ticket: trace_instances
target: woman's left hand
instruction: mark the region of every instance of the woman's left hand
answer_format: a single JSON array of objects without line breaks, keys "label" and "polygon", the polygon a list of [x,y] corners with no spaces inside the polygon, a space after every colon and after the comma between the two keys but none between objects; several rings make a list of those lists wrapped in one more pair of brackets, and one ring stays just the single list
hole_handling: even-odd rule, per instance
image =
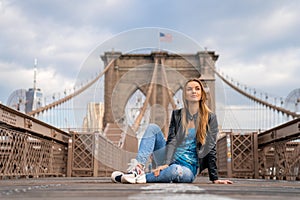
[{"label": "woman's left hand", "polygon": [[155,176],[159,176],[161,170],[162,170],[168,167],[168,165],[163,165],[158,167],[151,172],[153,172]]},{"label": "woman's left hand", "polygon": [[215,184],[232,184],[233,182],[229,180],[216,180],[212,182]]}]

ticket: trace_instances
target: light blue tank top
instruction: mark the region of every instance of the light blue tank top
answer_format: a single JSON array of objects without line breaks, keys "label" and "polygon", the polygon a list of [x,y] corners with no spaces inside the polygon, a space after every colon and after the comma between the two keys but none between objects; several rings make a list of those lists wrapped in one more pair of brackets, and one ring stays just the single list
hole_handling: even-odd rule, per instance
[{"label": "light blue tank top", "polygon": [[185,137],[183,141],[177,148],[174,155],[174,163],[182,165],[189,168],[193,173],[195,175],[197,174],[198,162],[197,152],[196,148],[197,144],[196,137],[196,132],[195,128],[190,128],[189,130],[188,128],[188,133]]}]

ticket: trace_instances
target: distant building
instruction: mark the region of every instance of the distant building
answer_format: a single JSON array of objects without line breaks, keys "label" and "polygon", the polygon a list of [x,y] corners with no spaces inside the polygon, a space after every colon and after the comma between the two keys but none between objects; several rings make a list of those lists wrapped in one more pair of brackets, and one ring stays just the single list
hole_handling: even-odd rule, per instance
[{"label": "distant building", "polygon": [[98,103],[92,102],[88,104],[87,113],[86,117],[84,118],[83,125],[83,131],[100,132],[104,131],[103,130],[103,125],[104,107],[104,103],[100,102]]},{"label": "distant building", "polygon": [[44,106],[44,101],[43,94],[41,90],[42,89],[36,88],[38,89],[31,88],[27,91],[26,92],[26,100],[25,113],[28,113],[41,107]]}]

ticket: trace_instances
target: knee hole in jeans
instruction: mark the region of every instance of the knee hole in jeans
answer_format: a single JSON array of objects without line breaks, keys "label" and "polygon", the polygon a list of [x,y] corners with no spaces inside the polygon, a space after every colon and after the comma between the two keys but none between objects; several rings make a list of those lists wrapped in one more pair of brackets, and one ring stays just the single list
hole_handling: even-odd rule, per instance
[{"label": "knee hole in jeans", "polygon": [[183,170],[181,166],[179,165],[177,165],[174,171],[175,175],[181,177],[183,176]]}]

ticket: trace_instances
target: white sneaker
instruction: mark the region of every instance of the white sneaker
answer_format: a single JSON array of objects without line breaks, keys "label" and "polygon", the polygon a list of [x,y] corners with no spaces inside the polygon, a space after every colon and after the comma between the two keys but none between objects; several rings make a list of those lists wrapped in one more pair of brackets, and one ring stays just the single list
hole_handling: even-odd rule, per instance
[{"label": "white sneaker", "polygon": [[121,178],[121,182],[124,183],[128,183],[135,184],[136,182],[136,175],[132,173],[130,174],[124,174]]},{"label": "white sneaker", "polygon": [[119,171],[115,171],[111,174],[111,178],[112,182],[117,183],[122,183],[122,177],[124,174],[124,173]]},{"label": "white sneaker", "polygon": [[146,183],[146,174],[141,174],[143,175],[138,175],[136,178],[136,183],[141,184]]},{"label": "white sneaker", "polygon": [[127,170],[129,172],[126,174],[122,175],[121,180],[123,182],[134,184],[137,183],[146,183],[146,178],[144,170],[144,168],[141,164],[140,165],[136,159],[132,159],[131,161],[132,162],[128,164],[129,166]]}]

